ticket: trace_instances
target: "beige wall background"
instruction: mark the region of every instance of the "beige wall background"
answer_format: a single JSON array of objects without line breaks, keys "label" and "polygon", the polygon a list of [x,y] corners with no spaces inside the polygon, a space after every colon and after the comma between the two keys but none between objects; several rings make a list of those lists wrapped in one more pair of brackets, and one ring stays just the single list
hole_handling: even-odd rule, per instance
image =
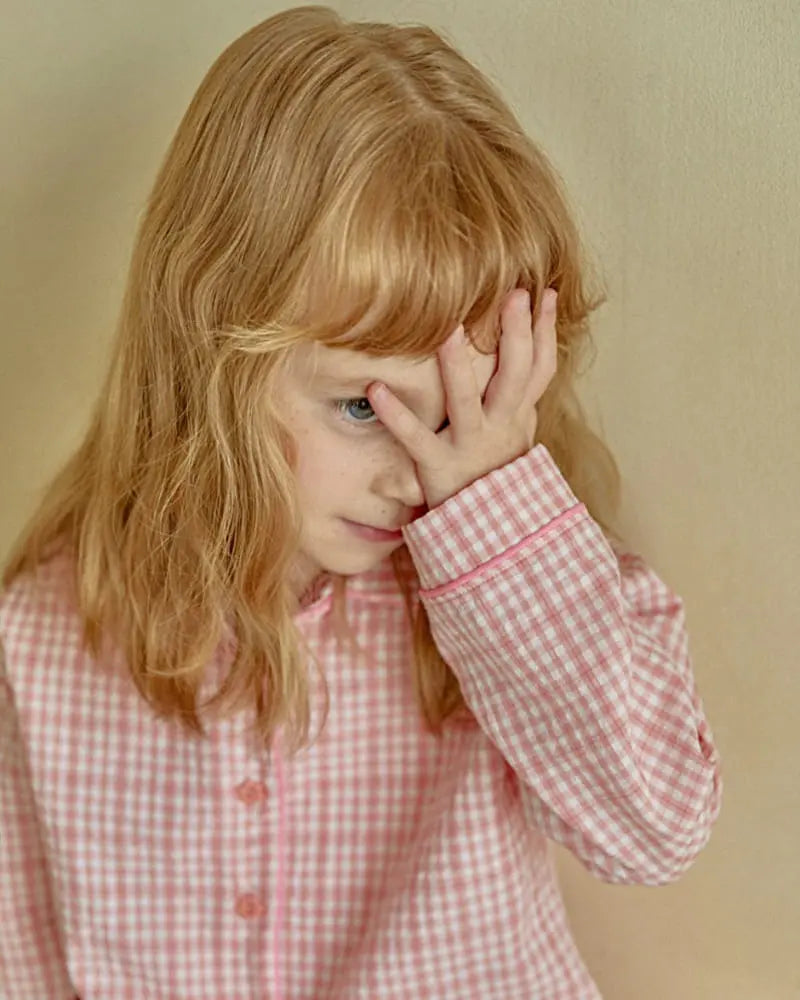
[{"label": "beige wall background", "polygon": [[[588,965],[609,1000],[783,1000],[800,997],[800,776],[798,735],[800,569],[800,330],[800,4],[795,0],[514,0],[332,2],[343,14],[362,19],[427,22],[441,29],[499,84],[526,127],[550,154],[566,180],[590,246],[601,262],[610,297],[594,322],[599,355],[582,394],[618,458],[625,480],[624,526],[629,540],[686,601],[696,676],[724,760],[724,806],[710,845],[679,884],[657,888],[611,886],[595,881],[561,848],[557,857],[575,933]],[[74,0],[69,4],[1,0],[4,52],[0,72],[3,316],[0,409],[3,485],[0,544],[4,554],[46,480],[80,438],[105,365],[138,214],[169,139],[207,67],[231,39],[287,3],[223,0]]]}]

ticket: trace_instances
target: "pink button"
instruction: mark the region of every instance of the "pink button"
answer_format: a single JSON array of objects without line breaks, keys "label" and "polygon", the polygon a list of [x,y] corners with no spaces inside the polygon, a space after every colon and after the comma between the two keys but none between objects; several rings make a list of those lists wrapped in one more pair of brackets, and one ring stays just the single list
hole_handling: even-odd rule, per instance
[{"label": "pink button", "polygon": [[246,919],[250,919],[264,915],[265,909],[263,905],[255,894],[242,894],[237,901],[235,911],[239,916]]},{"label": "pink button", "polygon": [[253,804],[266,798],[267,792],[266,786],[261,782],[248,779],[241,782],[235,789],[235,794],[240,800],[246,804]]}]

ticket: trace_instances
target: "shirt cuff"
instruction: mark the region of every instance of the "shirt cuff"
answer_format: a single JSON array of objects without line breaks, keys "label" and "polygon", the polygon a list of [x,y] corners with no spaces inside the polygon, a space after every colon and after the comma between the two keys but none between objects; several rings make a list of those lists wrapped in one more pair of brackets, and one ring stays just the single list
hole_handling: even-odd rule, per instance
[{"label": "shirt cuff", "polygon": [[538,443],[523,455],[502,467],[492,470],[402,529],[403,535],[419,577],[421,590],[428,590],[441,586],[475,570],[491,559],[546,527],[561,515],[581,505],[544,444]]}]

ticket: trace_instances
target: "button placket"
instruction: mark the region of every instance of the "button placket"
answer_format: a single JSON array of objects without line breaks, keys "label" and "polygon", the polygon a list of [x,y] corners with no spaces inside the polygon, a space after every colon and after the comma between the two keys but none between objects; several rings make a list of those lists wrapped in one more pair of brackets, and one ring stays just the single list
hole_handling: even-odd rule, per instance
[{"label": "button placket", "polygon": [[[265,799],[268,791],[266,786],[263,782],[251,779],[244,779],[234,789],[234,793],[239,800],[247,806],[251,807]],[[256,893],[247,892],[239,895],[235,905],[235,912],[239,917],[249,920],[263,916],[266,911],[266,907]]]}]

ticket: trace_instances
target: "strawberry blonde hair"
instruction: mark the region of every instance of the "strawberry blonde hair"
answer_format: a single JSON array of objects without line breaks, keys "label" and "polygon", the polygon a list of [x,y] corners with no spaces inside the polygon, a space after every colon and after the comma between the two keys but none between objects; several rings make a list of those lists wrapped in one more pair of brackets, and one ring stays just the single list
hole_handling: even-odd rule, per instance
[{"label": "strawberry blonde hair", "polygon": [[[297,599],[287,583],[300,536],[301,514],[293,476],[295,445],[276,398],[294,346],[312,341],[386,356],[431,357],[461,320],[479,351],[497,350],[500,302],[514,287],[528,288],[535,312],[548,285],[558,290],[558,371],[538,404],[537,442],[544,443],[571,487],[610,540],[621,541],[611,525],[619,506],[620,474],[610,450],[589,427],[573,386],[590,339],[588,316],[606,297],[587,289],[581,244],[559,177],[485,76],[430,27],[346,21],[326,6],[304,6],[276,14],[246,32],[223,51],[201,82],[172,140],[138,226],[110,364],[85,437],[49,485],[6,562],[3,584],[64,548],[71,556],[85,644],[97,658],[106,632],[121,647],[134,684],[155,710],[203,734],[198,697],[206,666],[229,626],[237,653],[211,706],[254,709],[254,731],[266,747],[280,725],[291,752],[310,742],[309,667],[293,617]],[[411,600],[413,565],[405,546],[390,556],[413,631],[414,675],[421,713],[433,733],[466,707],[456,678],[437,650],[423,604]],[[334,577],[336,639],[343,640],[344,577]],[[370,312],[369,329],[351,331]]]}]

